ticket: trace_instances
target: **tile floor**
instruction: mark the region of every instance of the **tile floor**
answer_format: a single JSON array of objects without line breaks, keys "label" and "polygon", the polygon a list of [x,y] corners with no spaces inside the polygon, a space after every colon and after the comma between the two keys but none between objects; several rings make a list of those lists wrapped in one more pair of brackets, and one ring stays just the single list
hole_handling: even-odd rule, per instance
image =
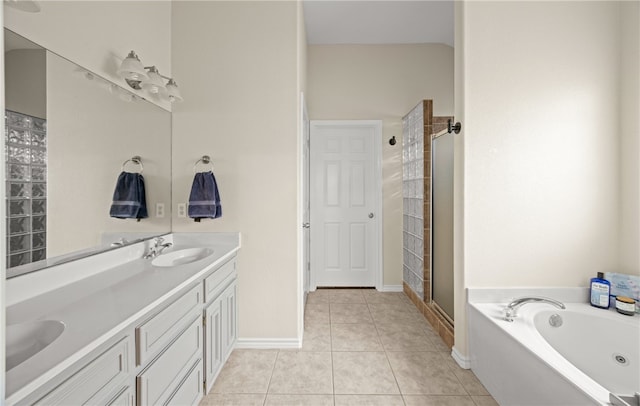
[{"label": "tile floor", "polygon": [[234,350],[218,378],[211,392],[201,401],[200,406],[234,405],[296,405],[323,406],[394,405],[455,406],[493,406],[498,405],[471,371],[460,368],[450,356],[449,350],[404,293],[383,293],[366,289],[323,289],[309,294],[306,310],[303,346],[300,350]]}]

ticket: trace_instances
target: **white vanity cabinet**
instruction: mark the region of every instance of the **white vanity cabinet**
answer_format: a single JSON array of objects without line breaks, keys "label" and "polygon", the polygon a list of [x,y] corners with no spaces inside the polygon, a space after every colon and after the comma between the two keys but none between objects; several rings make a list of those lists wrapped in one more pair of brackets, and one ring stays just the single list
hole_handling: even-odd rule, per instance
[{"label": "white vanity cabinet", "polygon": [[[71,367],[42,385],[36,390],[9,404],[14,405],[32,404],[43,405],[79,405],[83,404],[117,406],[174,405],[178,406],[197,405],[205,394],[209,391],[237,341],[237,275],[235,254],[228,261],[214,267],[204,267],[190,275],[188,279],[177,279],[180,287],[166,291],[164,300],[154,296],[155,305],[146,304],[147,308],[133,316],[122,329],[107,337],[103,336],[104,342],[95,350],[84,357],[87,361]],[[161,272],[173,272],[168,268]]]},{"label": "white vanity cabinet", "polygon": [[230,354],[237,339],[236,257],[213,270],[196,285],[157,314],[136,329],[137,359],[142,370],[136,377],[137,406],[158,405],[196,405],[204,395],[204,389],[210,390],[216,377]]},{"label": "white vanity cabinet", "polygon": [[131,403],[131,396],[122,396],[127,390],[128,377],[133,365],[131,354],[132,341],[128,336],[124,338],[89,362],[77,372],[35,403],[37,405],[73,405],[88,404],[125,405]]},{"label": "white vanity cabinet", "polygon": [[237,274],[235,257],[219,268],[203,281],[206,303],[204,310],[205,330],[205,373],[206,391],[210,391],[216,378],[230,354],[237,340],[237,313],[236,282]]}]

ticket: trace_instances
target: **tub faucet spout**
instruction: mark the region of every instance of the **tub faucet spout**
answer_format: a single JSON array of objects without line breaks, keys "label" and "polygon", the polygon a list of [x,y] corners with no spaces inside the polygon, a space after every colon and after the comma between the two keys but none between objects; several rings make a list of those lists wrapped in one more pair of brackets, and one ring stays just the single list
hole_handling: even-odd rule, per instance
[{"label": "tub faucet spout", "polygon": [[556,300],[544,297],[524,297],[516,299],[511,302],[506,306],[504,320],[510,322],[512,322],[517,316],[517,310],[524,305],[528,303],[535,303],[540,302],[550,304],[560,309],[564,309],[566,308],[564,304]]}]

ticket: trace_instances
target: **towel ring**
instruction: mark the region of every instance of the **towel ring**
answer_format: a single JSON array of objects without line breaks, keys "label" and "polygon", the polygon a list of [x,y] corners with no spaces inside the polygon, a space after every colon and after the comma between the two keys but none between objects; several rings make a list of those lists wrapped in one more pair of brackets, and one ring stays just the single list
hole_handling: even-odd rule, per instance
[{"label": "towel ring", "polygon": [[195,174],[197,171],[197,165],[201,162],[206,165],[209,164],[211,165],[211,169],[213,169],[213,163],[212,165],[210,156],[206,155],[205,155],[200,158],[200,159],[196,161],[193,168]]},{"label": "towel ring", "polygon": [[132,162],[132,163],[140,166],[140,170],[139,173],[142,174],[144,169],[141,158],[140,156],[133,156],[133,157],[123,162],[121,170],[124,171],[127,163]]}]

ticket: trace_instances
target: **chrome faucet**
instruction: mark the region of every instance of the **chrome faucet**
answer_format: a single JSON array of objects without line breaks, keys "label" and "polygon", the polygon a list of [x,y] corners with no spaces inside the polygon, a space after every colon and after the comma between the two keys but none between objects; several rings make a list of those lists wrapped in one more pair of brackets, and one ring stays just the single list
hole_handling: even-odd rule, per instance
[{"label": "chrome faucet", "polygon": [[162,253],[165,249],[174,245],[170,242],[164,243],[164,237],[156,237],[154,241],[153,245],[149,247],[149,251],[144,255],[143,259],[151,259],[156,257]]},{"label": "chrome faucet", "polygon": [[506,306],[504,320],[509,322],[513,322],[514,318],[518,317],[517,310],[524,305],[528,303],[534,303],[538,302],[550,304],[557,307],[561,309],[565,309],[566,308],[564,304],[560,302],[553,299],[542,297],[524,297],[515,299]]}]

